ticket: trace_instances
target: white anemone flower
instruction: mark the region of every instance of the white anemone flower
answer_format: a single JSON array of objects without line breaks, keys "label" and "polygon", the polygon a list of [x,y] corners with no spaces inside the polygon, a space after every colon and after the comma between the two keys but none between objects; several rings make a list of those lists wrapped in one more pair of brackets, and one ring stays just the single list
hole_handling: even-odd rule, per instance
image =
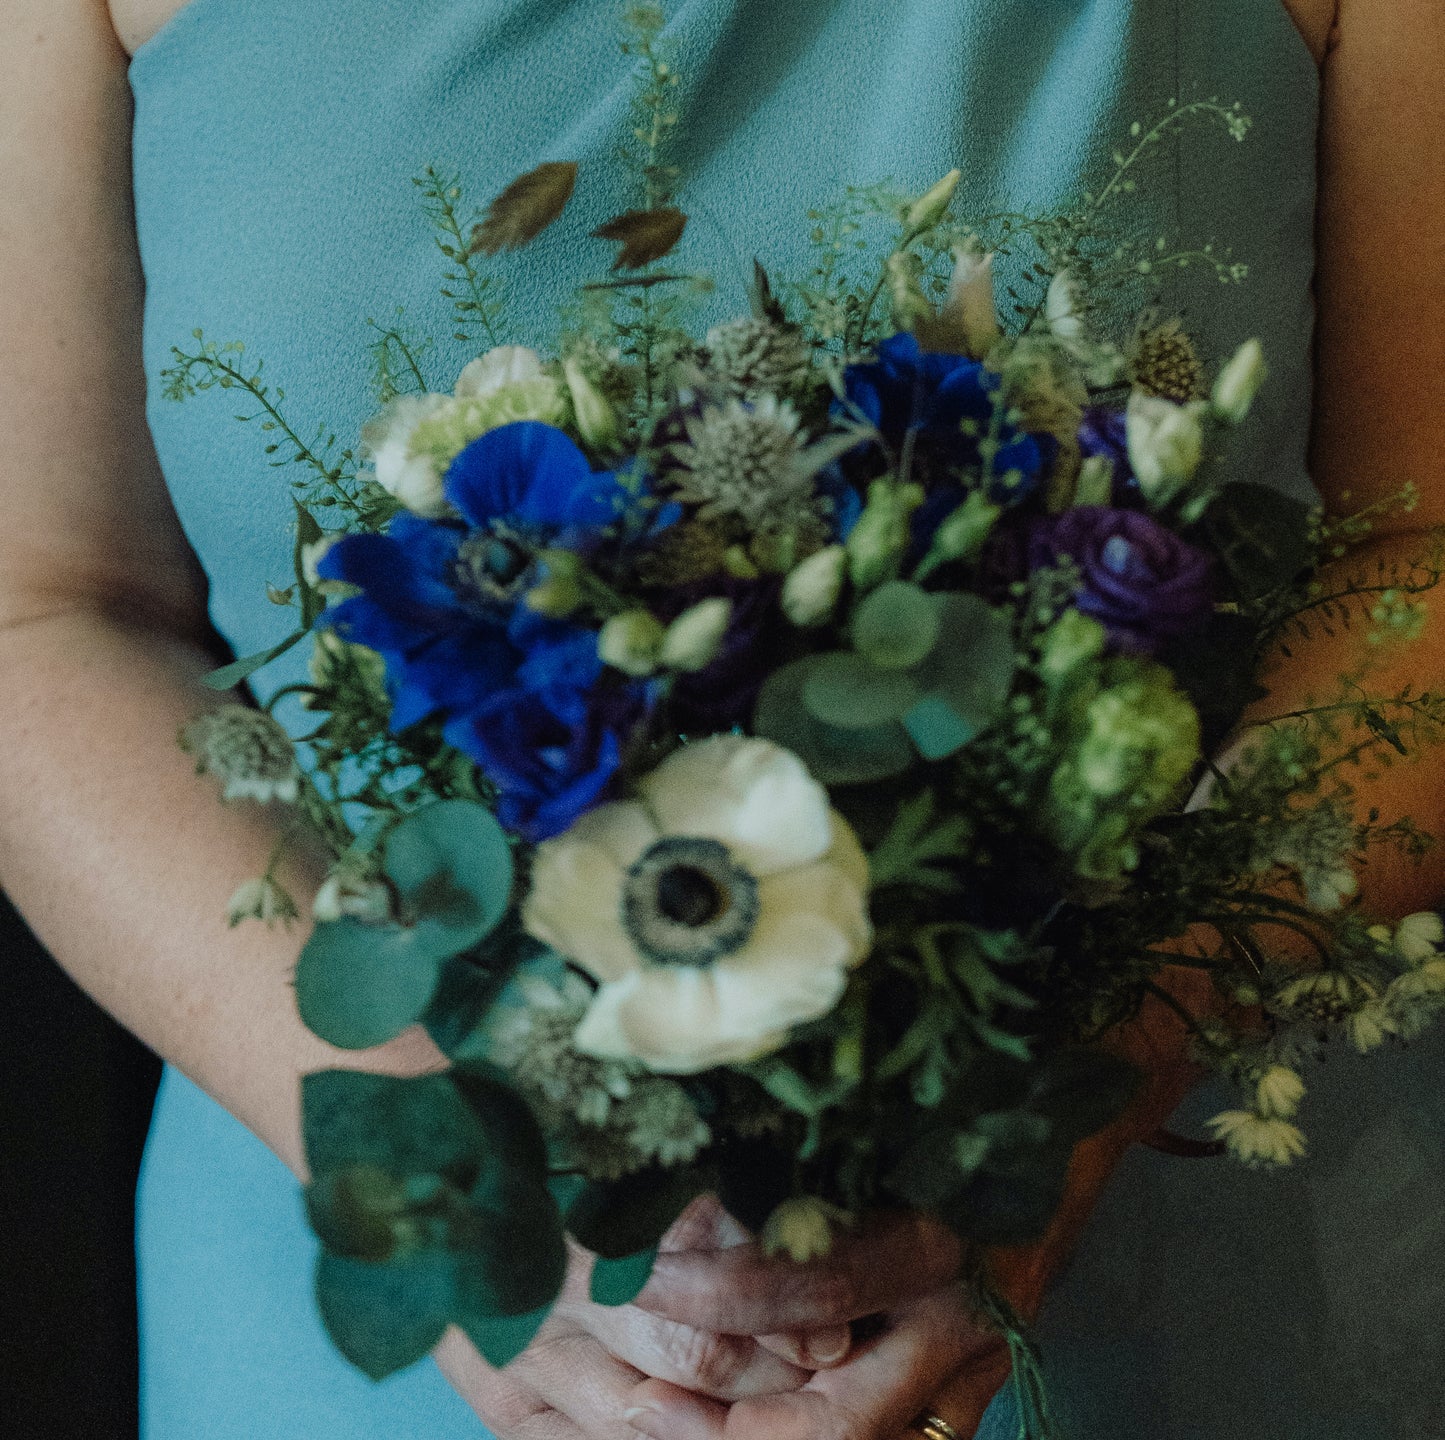
[{"label": "white anemone flower", "polygon": [[797,756],[766,740],[722,735],[682,748],[639,783],[639,800],[605,805],[585,814],[566,834],[539,846],[524,914],[527,929],[601,983],[575,1035],[578,1050],[602,1058],[636,1059],[658,1073],[686,1074],[759,1057],[782,1047],[793,1027],[829,1013],[841,999],[849,970],[863,960],[873,941],[867,906],[868,864],[856,837]]}]

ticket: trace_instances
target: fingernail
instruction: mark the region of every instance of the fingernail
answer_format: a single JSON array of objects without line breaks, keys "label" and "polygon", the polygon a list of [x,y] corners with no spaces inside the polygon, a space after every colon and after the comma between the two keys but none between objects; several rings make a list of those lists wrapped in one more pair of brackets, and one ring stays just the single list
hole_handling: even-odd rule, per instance
[{"label": "fingernail", "polygon": [[849,1352],[852,1342],[851,1331],[846,1327],[837,1327],[832,1329],[816,1332],[808,1336],[804,1348],[809,1364],[820,1368],[838,1364]]},{"label": "fingernail", "polygon": [[624,1422],[647,1435],[654,1436],[658,1432],[653,1428],[661,1418],[661,1409],[650,1405],[633,1406],[626,1410],[623,1416]]}]

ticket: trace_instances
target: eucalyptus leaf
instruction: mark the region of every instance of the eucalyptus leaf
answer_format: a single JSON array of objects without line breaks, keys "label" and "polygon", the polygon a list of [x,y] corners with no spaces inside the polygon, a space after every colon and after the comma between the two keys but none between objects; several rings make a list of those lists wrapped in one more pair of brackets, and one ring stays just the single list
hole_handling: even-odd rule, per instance
[{"label": "eucalyptus leaf", "polygon": [[319,1311],[328,1334],[344,1356],[376,1382],[426,1357],[442,1337],[455,1303],[455,1262],[443,1252],[428,1251],[401,1264],[370,1264],[322,1251],[317,1262],[315,1285]]},{"label": "eucalyptus leaf", "polygon": [[452,930],[437,926],[374,926],[346,917],[336,921],[317,924],[300,955],[295,976],[296,999],[302,1020],[318,1037],[344,1050],[362,1050],[390,1041],[423,1016],[437,988],[441,963],[454,948]]},{"label": "eucalyptus leaf", "polygon": [[859,654],[875,666],[886,669],[907,669],[921,662],[934,648],[940,629],[940,610],[938,598],[915,585],[900,581],[890,581],[878,587],[859,604],[852,623],[852,640]]},{"label": "eucalyptus leaf", "polygon": [[755,715],[755,732],[796,753],[819,782],[828,785],[864,784],[889,778],[908,769],[914,763],[915,752],[902,725],[890,724],[867,729],[845,729],[820,721],[809,712],[803,701],[804,688],[816,662],[812,656],[777,670],[762,687]]},{"label": "eucalyptus leaf", "polygon": [[813,718],[832,727],[850,730],[869,730],[901,721],[920,699],[920,688],[913,676],[905,671],[882,668],[861,655],[849,652],[835,652],[816,657],[804,685],[803,701]]},{"label": "eucalyptus leaf", "polygon": [[580,1244],[600,1257],[617,1260],[655,1247],[692,1200],[714,1188],[715,1175],[704,1165],[665,1169],[653,1167],[613,1182],[596,1181],[589,1184],[571,1205],[566,1216],[568,1230]]},{"label": "eucalyptus leaf", "polygon": [[314,1177],[347,1167],[372,1165],[398,1177],[441,1174],[458,1167],[475,1167],[486,1153],[487,1135],[473,1108],[464,1100],[448,1075],[401,1078],[340,1069],[314,1072],[303,1077],[301,1091],[304,1142],[308,1167]]},{"label": "eucalyptus leaf", "polygon": [[485,1204],[462,1227],[454,1226],[450,1244],[465,1257],[459,1280],[468,1314],[521,1315],[552,1303],[562,1288],[568,1259],[561,1216],[544,1180],[504,1166],[494,1166]]},{"label": "eucalyptus leaf", "polygon": [[515,876],[510,844],[499,823],[485,806],[467,800],[447,800],[430,804],[410,815],[389,832],[385,844],[385,869],[406,902],[425,918],[437,920],[458,932],[458,951],[486,936],[507,911]]},{"label": "eucalyptus leaf", "polygon": [[456,1318],[457,1322],[488,1363],[495,1368],[503,1368],[524,1352],[535,1338],[551,1312],[549,1305],[526,1314],[515,1316],[496,1316],[463,1310]]},{"label": "eucalyptus leaf", "polygon": [[924,696],[908,713],[903,723],[919,754],[927,761],[936,762],[948,758],[971,742],[979,731],[977,725],[962,718],[941,695]]},{"label": "eucalyptus leaf", "polygon": [[652,1248],[630,1256],[612,1260],[600,1258],[595,1262],[590,1281],[590,1297],[593,1303],[609,1307],[617,1307],[629,1304],[641,1293],[651,1275],[658,1252]]},{"label": "eucalyptus leaf", "polygon": [[977,733],[1001,716],[1012,687],[1017,661],[1011,618],[1005,609],[992,607],[977,596],[951,593],[940,597],[940,627],[937,645],[916,671],[923,692],[941,698],[965,724],[972,725]]}]

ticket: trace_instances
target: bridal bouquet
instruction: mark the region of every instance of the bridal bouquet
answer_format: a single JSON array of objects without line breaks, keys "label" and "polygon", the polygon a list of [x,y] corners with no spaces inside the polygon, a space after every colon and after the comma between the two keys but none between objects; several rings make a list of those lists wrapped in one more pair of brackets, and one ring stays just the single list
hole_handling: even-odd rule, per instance
[{"label": "bridal bouquet", "polygon": [[[291,639],[212,678],[226,689],[304,639],[310,674],[255,708],[228,704],[190,725],[182,740],[232,798],[283,802],[332,855],[294,983],[302,1017],[337,1047],[370,1048],[421,1022],[454,1063],[448,1072],[408,1081],[338,1070],[308,1076],[303,1093],[320,1305],[339,1348],[377,1378],[424,1356],[453,1321],[498,1365],[525,1348],[560,1290],[568,1233],[596,1255],[593,1296],[624,1304],[645,1284],[659,1238],[693,1197],[712,1191],[774,1251],[804,1263],[872,1207],[918,1207],[980,1245],[1038,1237],[1057,1206],[1073,1146],[1121,1114],[1139,1077],[1097,1042],[1154,995],[1190,1027],[1197,1059],[1238,1084],[1240,1104],[1212,1121],[1220,1144],[1246,1163],[1284,1163],[1303,1152],[1301,1064],[1337,1029],[1363,1050],[1413,1035],[1445,1007],[1445,932],[1433,914],[1380,927],[1353,905],[1354,858],[1370,844],[1425,845],[1412,827],[1355,819],[1349,776],[1438,732],[1438,696],[1370,694],[1363,674],[1306,713],[1268,717],[1263,661],[1307,625],[1356,622],[1382,642],[1411,637],[1442,565],[1326,585],[1319,571],[1370,531],[1372,512],[1336,520],[1231,475],[1229,441],[1265,375],[1257,343],[1212,366],[1179,323],[1117,318],[1125,283],[1189,259],[1241,279],[1229,258],[1103,240],[1102,212],[1165,135],[1200,114],[1244,135],[1237,107],[1179,106],[1120,157],[1108,186],[1063,216],[956,218],[956,171],[919,196],[868,189],[811,218],[817,269],[785,284],[756,268],[747,314],[690,329],[701,280],[673,263],[687,227],[663,156],[674,81],[650,7],[636,9],[639,205],[595,232],[620,246],[611,275],[583,288],[552,353],[496,342],[434,391],[425,347],[390,329],[376,342],[381,406],[355,454],[304,441],[238,345],[177,350],[170,390],[241,389],[283,461],[300,461],[294,582],[270,596],[300,616]],[[524,245],[565,212],[578,170],[553,162],[516,181],[472,229],[447,176],[420,177],[465,335],[501,324],[482,256]],[[237,892],[232,919],[297,915],[273,868]],[[1176,964],[1209,972],[1220,1002],[1212,1018],[1187,1012],[1159,977]],[[1252,704],[1261,720],[1225,770],[1209,761]],[[1001,319],[993,253],[1008,256],[1012,279]],[[284,728],[270,712],[287,700],[310,719]]]}]

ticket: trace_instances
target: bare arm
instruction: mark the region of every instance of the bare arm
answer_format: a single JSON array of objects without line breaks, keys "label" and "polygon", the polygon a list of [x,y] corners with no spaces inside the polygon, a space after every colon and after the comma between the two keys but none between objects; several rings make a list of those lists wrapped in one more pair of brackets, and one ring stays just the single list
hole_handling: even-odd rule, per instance
[{"label": "bare arm", "polygon": [[[288,983],[300,937],[251,927],[229,932],[223,918],[229,891],[264,868],[274,836],[265,814],[225,810],[174,744],[179,725],[216,700],[198,681],[211,666],[202,575],[173,515],[146,427],[140,339],[142,285],[129,192],[130,101],[124,59],[101,0],[5,0],[0,18],[0,430],[6,437],[0,480],[0,881],[65,968],[107,1009],[240,1117],[294,1169],[301,1169],[297,1083],[301,1073],[339,1060],[299,1022]],[[418,1032],[346,1063],[406,1073],[435,1062],[429,1042]]]}]

